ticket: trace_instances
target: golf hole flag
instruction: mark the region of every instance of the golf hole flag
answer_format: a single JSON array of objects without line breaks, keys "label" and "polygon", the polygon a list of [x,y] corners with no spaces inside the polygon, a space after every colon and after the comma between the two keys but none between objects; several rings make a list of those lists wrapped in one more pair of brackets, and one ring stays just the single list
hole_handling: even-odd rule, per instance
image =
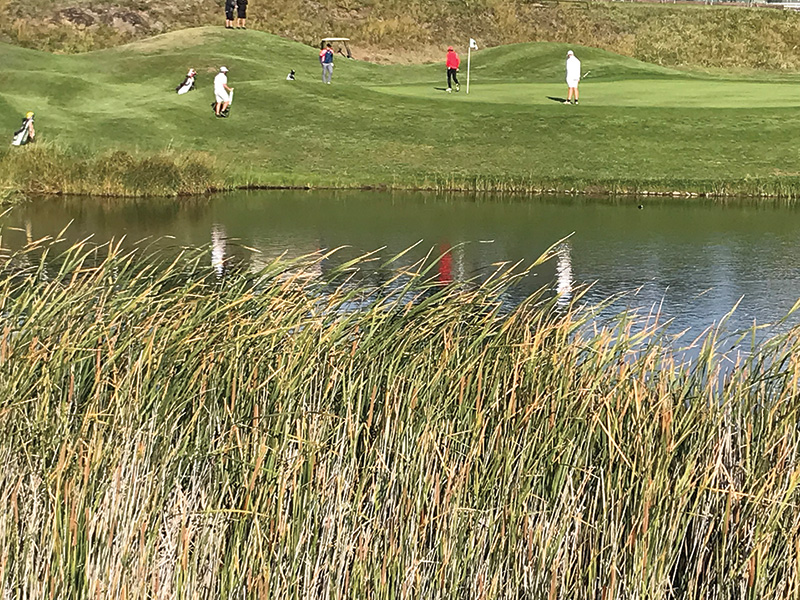
[{"label": "golf hole flag", "polygon": [[471,57],[471,50],[473,49],[477,50],[478,48],[477,43],[475,39],[470,38],[469,42],[468,55],[467,80],[466,93],[469,94],[470,86],[470,79]]}]

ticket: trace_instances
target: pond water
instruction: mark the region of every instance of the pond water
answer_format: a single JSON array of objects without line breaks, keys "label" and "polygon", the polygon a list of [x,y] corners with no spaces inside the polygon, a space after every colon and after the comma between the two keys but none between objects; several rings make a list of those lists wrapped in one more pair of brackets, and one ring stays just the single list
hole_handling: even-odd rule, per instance
[{"label": "pond water", "polygon": [[524,198],[367,192],[267,192],[261,191],[186,200],[159,200],[39,199],[15,208],[3,218],[3,246],[14,248],[27,240],[57,235],[68,223],[67,240],[79,240],[91,235],[97,243],[124,236],[129,243],[151,237],[166,247],[209,246],[209,262],[233,257],[255,269],[283,253],[293,257],[324,249],[349,246],[329,263],[383,247],[382,255],[387,258],[421,241],[404,261],[409,263],[429,253],[450,253],[440,268],[439,278],[460,280],[486,275],[498,261],[531,261],[563,237],[556,259],[523,280],[508,298],[512,302],[545,285],[566,299],[578,286],[592,284],[585,298],[594,302],[624,292],[616,306],[646,311],[660,310],[663,319],[674,319],[669,330],[699,332],[719,321],[738,304],[726,328],[736,330],[777,321],[785,316],[800,296],[800,208],[746,201],[722,204],[694,199],[599,200],[583,198]]}]

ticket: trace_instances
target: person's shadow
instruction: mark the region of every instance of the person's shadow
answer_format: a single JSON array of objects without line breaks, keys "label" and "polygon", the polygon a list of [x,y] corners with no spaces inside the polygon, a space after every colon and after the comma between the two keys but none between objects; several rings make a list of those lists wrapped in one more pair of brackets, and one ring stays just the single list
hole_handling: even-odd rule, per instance
[{"label": "person's shadow", "polygon": [[559,97],[555,97],[547,96],[547,98],[551,100],[556,102],[563,103],[567,101],[567,99],[565,98]]},{"label": "person's shadow", "polygon": [[434,87],[435,90],[440,91],[445,91],[448,89],[444,87]]}]

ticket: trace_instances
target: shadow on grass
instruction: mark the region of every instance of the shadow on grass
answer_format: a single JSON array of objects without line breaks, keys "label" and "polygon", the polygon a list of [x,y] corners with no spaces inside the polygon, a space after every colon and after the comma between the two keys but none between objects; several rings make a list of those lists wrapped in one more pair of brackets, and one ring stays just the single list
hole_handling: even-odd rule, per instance
[{"label": "shadow on grass", "polygon": [[555,97],[547,96],[547,98],[551,100],[556,102],[563,103],[567,102],[567,99],[562,97]]},{"label": "shadow on grass", "polygon": [[231,107],[229,104],[229,107],[223,111],[222,110],[218,116],[216,113],[216,102],[212,102],[211,105],[212,111],[215,115],[216,116],[222,118],[228,118],[230,114]]}]

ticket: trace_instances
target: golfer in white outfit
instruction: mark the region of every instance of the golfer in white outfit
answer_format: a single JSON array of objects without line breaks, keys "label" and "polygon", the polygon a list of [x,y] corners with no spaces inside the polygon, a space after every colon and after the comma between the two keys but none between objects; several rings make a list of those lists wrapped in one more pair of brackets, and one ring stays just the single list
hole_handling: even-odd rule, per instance
[{"label": "golfer in white outfit", "polygon": [[581,64],[579,59],[574,54],[572,50],[567,51],[566,70],[566,81],[568,85],[568,98],[565,102],[565,104],[573,103],[574,104],[578,104],[578,87],[581,77]]},{"label": "golfer in white outfit", "polygon": [[227,85],[227,78],[228,68],[224,67],[220,67],[220,71],[216,76],[214,80],[214,90],[216,103],[215,112],[218,117],[228,108],[231,100],[229,92],[234,90]]}]

